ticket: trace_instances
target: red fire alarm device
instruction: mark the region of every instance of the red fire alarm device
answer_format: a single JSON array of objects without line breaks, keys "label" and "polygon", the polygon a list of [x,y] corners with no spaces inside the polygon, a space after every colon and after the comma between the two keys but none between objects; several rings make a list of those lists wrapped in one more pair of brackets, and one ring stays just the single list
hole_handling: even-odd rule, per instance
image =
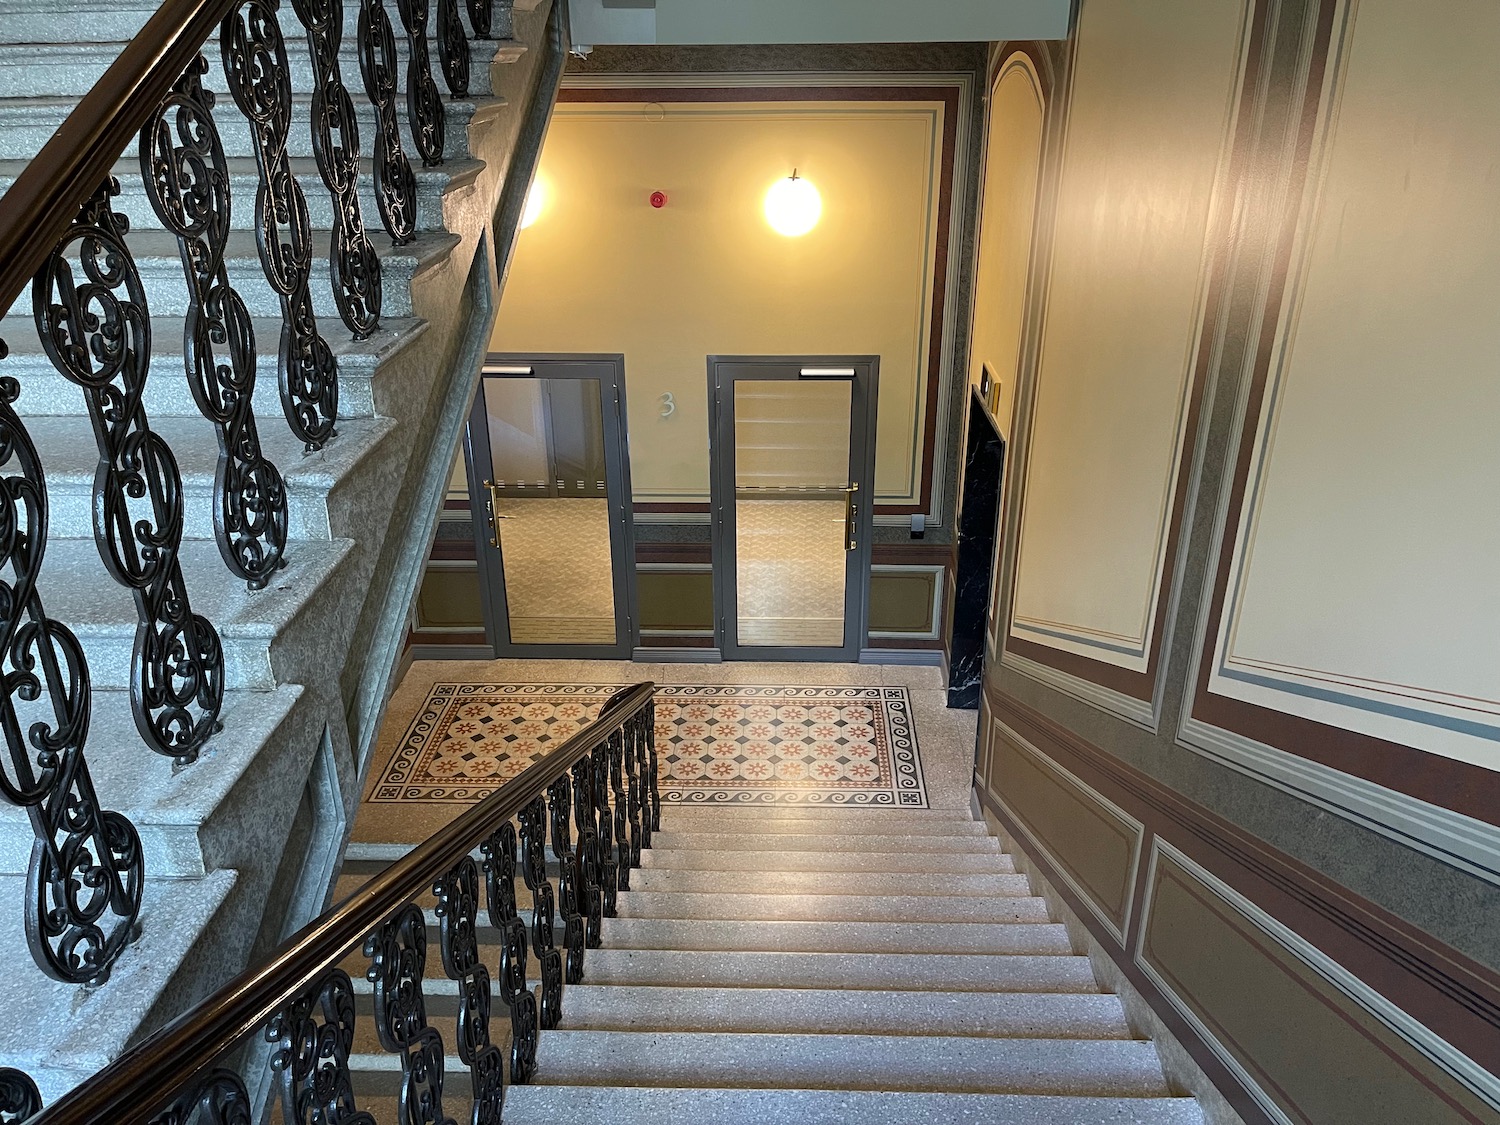
[{"label": "red fire alarm device", "polygon": [[665,192],[659,191],[653,191],[648,198],[651,206],[656,209],[661,209],[666,205],[668,197]]}]

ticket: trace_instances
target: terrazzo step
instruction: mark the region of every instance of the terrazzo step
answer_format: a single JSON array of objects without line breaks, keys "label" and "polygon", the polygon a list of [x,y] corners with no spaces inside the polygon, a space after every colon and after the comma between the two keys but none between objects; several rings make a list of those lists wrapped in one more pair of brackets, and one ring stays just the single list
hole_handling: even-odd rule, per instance
[{"label": "terrazzo step", "polygon": [[516,1121],[567,1121],[575,1125],[678,1125],[691,1121],[728,1125],[767,1125],[771,1122],[795,1122],[799,1125],[904,1125],[922,1121],[961,1125],[1203,1125],[1203,1115],[1192,1098],[1100,1098],[963,1093],[924,1093],[789,1089],[714,1089],[540,1085],[509,1086],[506,1095],[506,1113]]},{"label": "terrazzo step", "polygon": [[650,869],[632,873],[631,886],[632,892],[745,893],[760,895],[842,895],[951,896],[971,895],[1030,896],[1032,892],[1026,876],[994,874],[926,874],[863,872],[787,872],[772,870],[698,871]]},{"label": "terrazzo step", "polygon": [[725,819],[706,812],[697,814],[675,813],[663,815],[663,832],[732,832],[750,836],[793,836],[814,834],[851,836],[862,835],[886,836],[898,831],[912,837],[958,837],[991,835],[986,824],[956,817],[930,817],[896,820],[877,814],[820,819],[804,818],[785,818],[772,813],[760,818]]},{"label": "terrazzo step", "polygon": [[787,851],[777,850],[753,851],[690,851],[681,849],[652,847],[643,850],[641,870],[737,871],[744,870],[770,870],[820,872],[865,872],[953,874],[970,873],[1015,874],[1015,865],[1012,856],[992,852],[970,853],[947,853]]},{"label": "terrazzo step", "polygon": [[840,989],[734,988],[685,988],[601,986],[584,983],[567,988],[562,1026],[569,1030],[629,1032],[734,1032],[744,1034],[929,1035],[938,1030],[953,1036],[1059,1039],[1124,1040],[1132,1038],[1120,999],[1114,995],[957,992],[848,991]]},{"label": "terrazzo step", "polygon": [[[288,556],[294,555],[306,541],[331,539],[330,507],[336,485],[371,465],[396,427],[391,419],[340,419],[337,438],[310,456],[279,413],[258,426],[262,451],[281,472],[286,486],[288,518]],[[53,538],[92,538],[94,490],[98,453],[92,425],[88,417],[47,417],[30,420],[28,427],[35,442],[44,453],[50,504],[50,533]],[[169,443],[183,479],[184,540],[214,539],[214,487],[219,445],[211,425],[203,418],[167,417],[152,420],[152,429]],[[185,378],[172,371],[166,378]]]},{"label": "terrazzo step", "polygon": [[822,921],[986,922],[1005,923],[1050,921],[1043,900],[1035,897],[980,899],[909,895],[869,896],[849,894],[788,895],[740,893],[646,892],[633,890],[619,894],[619,916],[631,918],[658,918],[748,920],[773,919]]},{"label": "terrazzo step", "polygon": [[10,1018],[0,1023],[0,1059],[29,1073],[37,1082],[47,1105],[114,1059],[139,1036],[146,1021],[159,1024],[177,1013],[184,997],[174,991],[186,979],[189,987],[204,984],[197,956],[236,882],[234,870],[219,870],[194,879],[146,878],[138,917],[142,927],[141,937],[122,953],[106,983],[91,989],[50,980],[35,966],[24,940],[23,923],[27,879],[19,876],[0,876],[0,954],[7,968],[6,1007]]},{"label": "terrazzo step", "polygon": [[[126,815],[139,832],[147,871],[154,877],[193,877],[225,865],[225,851],[234,848],[243,832],[243,791],[230,799],[237,785],[253,786],[267,767],[260,759],[276,757],[267,747],[281,747],[293,737],[293,711],[304,690],[299,685],[285,685],[269,692],[228,692],[221,714],[225,729],[212,739],[194,764],[179,768],[168,758],[147,748],[136,729],[127,691],[94,691],[86,754],[95,787],[105,807]],[[29,869],[31,834],[26,810],[0,802],[0,874],[24,874]]]},{"label": "terrazzo step", "polygon": [[630,949],[725,951],[881,953],[1070,955],[1073,951],[1064,926],[1052,922],[992,923],[752,921],[606,918],[601,925],[605,948]]},{"label": "terrazzo step", "polygon": [[983,824],[972,819],[966,810],[928,809],[851,809],[831,807],[765,806],[739,806],[707,807],[671,805],[664,808],[662,814],[664,828],[672,828],[724,824],[736,827],[785,822],[807,824],[821,830],[826,826],[852,825],[856,831],[872,824],[918,830],[929,825],[966,824],[983,829]]},{"label": "terrazzo step", "polygon": [[[77,98],[62,96],[0,99],[0,159],[31,159],[42,147],[77,104]],[[486,126],[507,104],[503,97],[469,98],[461,100],[443,100],[448,155],[452,158],[466,158],[473,155],[469,145],[469,128]],[[255,152],[247,119],[231,108],[232,102],[220,87],[216,120],[227,157],[253,157]],[[304,93],[293,97],[292,124],[288,137],[288,153],[294,158],[313,156],[310,95]],[[354,98],[362,164],[370,165],[375,135],[375,110],[360,92]],[[398,113],[404,152],[415,153],[405,112]]]},{"label": "terrazzo step", "polygon": [[[319,319],[319,328],[337,360],[340,384],[339,413],[341,433],[344,419],[369,418],[375,414],[375,385],[380,368],[426,332],[427,322],[415,318],[384,315],[377,331],[366,340],[355,340],[336,316]],[[82,390],[62,376],[45,353],[30,316],[15,314],[0,320],[0,337],[11,347],[3,371],[19,380],[22,391],[15,407],[24,418],[80,415],[86,412]],[[175,417],[202,418],[192,395],[183,357],[183,319],[162,316],[152,320],[152,362],[143,401],[152,422]],[[254,317],[252,324],[256,342],[256,381],[253,399],[263,443],[276,428],[287,429],[278,388],[278,357],[282,320],[278,318]],[[155,294],[173,292],[168,277],[153,287],[152,308],[173,302],[157,300]],[[385,283],[409,287],[410,274],[401,282],[399,269]],[[386,289],[387,301],[401,297],[396,290]],[[177,265],[176,287],[182,289],[181,271]],[[399,267],[400,259],[388,259]]]},{"label": "terrazzo step", "polygon": [[[992,836],[915,836],[876,834],[788,834],[776,835],[775,842],[777,850],[844,852],[878,851],[1000,853],[999,841]],[[693,851],[764,851],[768,837],[736,832],[663,830],[653,834],[652,849],[679,849]]]},{"label": "terrazzo step", "polygon": [[[438,166],[423,168],[418,160],[413,166],[416,182],[416,230],[434,232],[444,230],[444,197],[450,192],[470,187],[484,168],[483,160],[453,158]],[[336,208],[312,158],[291,159],[291,169],[304,194],[314,239],[315,258],[327,258],[330,230]],[[132,232],[160,231],[163,227],[144,191],[138,158],[130,154],[112,168],[122,190],[112,201],[115,211],[127,216]],[[232,229],[244,232],[254,231],[259,174],[254,159],[233,158],[226,161],[230,192]],[[377,251],[390,241],[381,228],[375,202],[373,172],[368,162],[362,164],[358,190],[366,225]],[[4,160],[0,162],[0,193],[8,191],[26,164],[26,160]],[[264,310],[252,307],[252,314],[267,315]],[[400,309],[394,315],[410,315],[410,309]],[[175,238],[171,247],[175,259]]]},{"label": "terrazzo step", "polygon": [[[263,591],[247,592],[244,581],[226,568],[213,541],[185,540],[179,554],[193,611],[211,621],[220,634],[225,656],[225,686],[230,690],[270,691],[278,685],[271,661],[272,642],[325,594],[325,586],[349,556],[354,546],[348,539],[299,543],[287,549],[288,565]],[[128,688],[137,617],[132,595],[107,576],[93,540],[50,540],[37,584],[50,617],[66,622],[87,649],[93,688]]]},{"label": "terrazzo step", "polygon": [[966,1092],[1096,1096],[1153,1097],[1169,1093],[1154,1046],[1145,1041],[1016,1039],[938,1035],[911,1036],[572,1031],[559,1029],[540,1037],[535,1081],[542,1084],[594,1084],[724,1088],[770,1087],[937,1092],[959,1088]]},{"label": "terrazzo step", "polygon": [[604,948],[589,950],[585,960],[586,981],[591,984],[648,985],[668,987],[736,987],[1000,992],[1089,993],[1098,989],[1086,956],[982,955],[874,954],[763,952],[713,952],[678,950],[623,950]]}]

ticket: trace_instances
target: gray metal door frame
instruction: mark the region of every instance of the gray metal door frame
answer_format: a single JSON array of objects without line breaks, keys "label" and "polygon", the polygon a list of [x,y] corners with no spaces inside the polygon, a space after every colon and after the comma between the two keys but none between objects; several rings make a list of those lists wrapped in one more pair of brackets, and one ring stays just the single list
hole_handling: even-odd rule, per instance
[{"label": "gray metal door frame", "polygon": [[[716,643],[725,660],[773,660],[857,662],[867,640],[873,516],[874,455],[879,356],[708,356],[708,390],[710,413],[711,525]],[[738,642],[734,413],[734,383],[738,380],[796,380],[841,378],[851,382],[849,482],[857,485],[854,521],[856,549],[846,552],[845,603],[845,642],[841,647],[743,646]]]},{"label": "gray metal door frame", "polygon": [[[639,638],[635,561],[623,354],[593,354],[489,353],[486,358],[464,435],[465,460],[486,633],[498,658],[630,659]],[[594,379],[600,384],[604,444],[606,489],[610,507],[610,532],[615,620],[617,628],[616,644],[518,644],[511,641],[505,590],[503,548],[494,546],[495,533],[486,481],[494,480],[484,394],[485,378]]]}]

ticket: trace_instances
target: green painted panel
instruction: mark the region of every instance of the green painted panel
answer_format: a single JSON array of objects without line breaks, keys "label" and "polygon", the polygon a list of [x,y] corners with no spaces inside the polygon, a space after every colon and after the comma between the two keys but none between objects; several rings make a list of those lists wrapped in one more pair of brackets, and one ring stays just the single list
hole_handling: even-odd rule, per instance
[{"label": "green painted panel", "polygon": [[711,630],[713,626],[713,598],[712,575],[709,571],[655,571],[639,570],[637,574],[639,614],[642,630]]},{"label": "green painted panel", "polygon": [[1454,1125],[1498,1120],[1491,1110],[1402,1039],[1169,857],[1160,857],[1141,954],[1299,1125]]},{"label": "green painted panel", "polygon": [[933,613],[937,575],[934,571],[915,571],[907,573],[885,572],[872,572],[870,583],[870,630],[874,632],[928,634],[934,630]]},{"label": "green painted panel", "polygon": [[478,570],[474,568],[439,568],[429,567],[424,574],[419,594],[417,611],[418,629],[471,629],[482,630],[484,626]]},{"label": "green painted panel", "polygon": [[1139,832],[1039,760],[996,729],[991,757],[990,789],[1035,834],[1043,845],[1058,859],[1107,916],[1122,930],[1131,887],[1133,857]]}]

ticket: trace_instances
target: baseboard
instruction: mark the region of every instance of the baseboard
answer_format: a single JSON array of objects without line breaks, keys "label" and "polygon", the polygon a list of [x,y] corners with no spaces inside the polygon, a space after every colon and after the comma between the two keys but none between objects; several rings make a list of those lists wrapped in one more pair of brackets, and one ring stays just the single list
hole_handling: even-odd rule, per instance
[{"label": "baseboard", "polygon": [[867,648],[861,650],[857,663],[877,665],[936,666],[943,666],[943,651],[936,649],[915,649]]},{"label": "baseboard", "polygon": [[721,651],[717,648],[675,647],[638,647],[632,651],[632,661],[641,663],[723,663]]},{"label": "baseboard", "polygon": [[486,645],[463,645],[413,644],[407,650],[412,660],[497,660],[493,647]]}]

